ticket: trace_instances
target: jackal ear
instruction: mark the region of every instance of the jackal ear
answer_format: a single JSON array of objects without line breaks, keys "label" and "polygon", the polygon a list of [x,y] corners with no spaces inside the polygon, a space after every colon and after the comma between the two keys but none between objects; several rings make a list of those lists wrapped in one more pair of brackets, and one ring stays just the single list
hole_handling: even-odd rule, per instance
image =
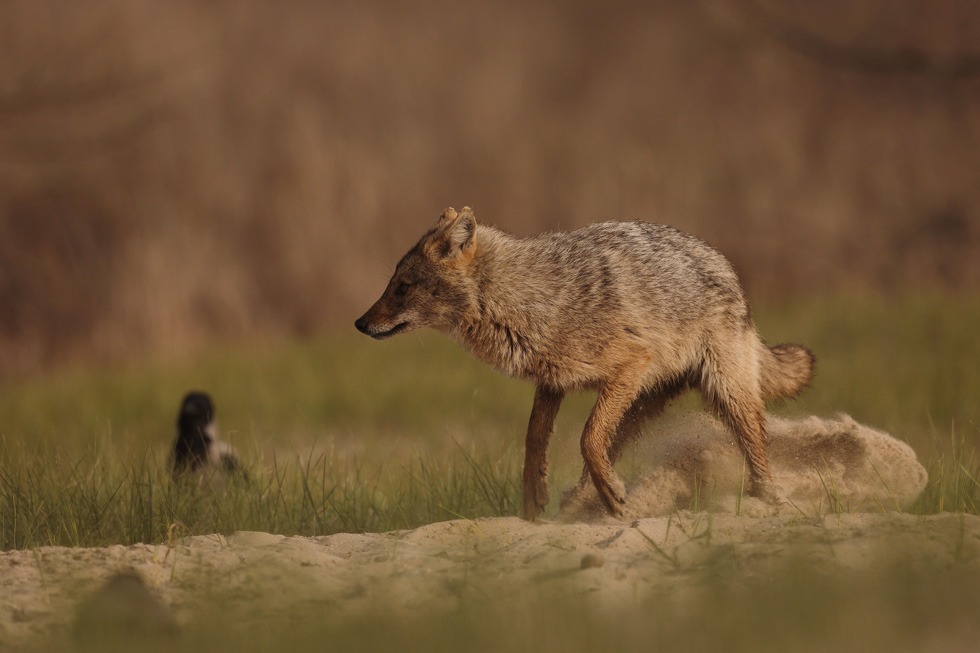
[{"label": "jackal ear", "polygon": [[466,259],[471,258],[475,250],[476,238],[476,219],[469,207],[465,207],[459,213],[450,208],[443,212],[437,225],[437,232],[433,243],[434,249],[438,256],[443,259]]}]

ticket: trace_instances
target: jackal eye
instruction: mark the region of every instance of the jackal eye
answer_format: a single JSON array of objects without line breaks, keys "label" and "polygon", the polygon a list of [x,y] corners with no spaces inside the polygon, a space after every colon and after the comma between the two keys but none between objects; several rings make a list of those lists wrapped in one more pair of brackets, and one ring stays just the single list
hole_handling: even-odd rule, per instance
[{"label": "jackal eye", "polygon": [[394,295],[398,297],[404,296],[407,292],[409,288],[409,284],[402,282],[397,285],[394,290]]}]

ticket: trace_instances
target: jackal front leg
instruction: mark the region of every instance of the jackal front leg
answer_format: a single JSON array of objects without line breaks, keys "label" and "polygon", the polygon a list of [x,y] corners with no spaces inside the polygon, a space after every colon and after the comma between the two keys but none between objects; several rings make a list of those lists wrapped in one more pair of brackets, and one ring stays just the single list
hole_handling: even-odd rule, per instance
[{"label": "jackal front leg", "polygon": [[627,409],[634,399],[635,391],[632,386],[624,384],[608,384],[599,391],[597,400],[588,419],[582,436],[581,445],[585,466],[600,497],[611,514],[616,517],[622,517],[625,501],[625,486],[613,469],[610,453],[611,440]]},{"label": "jackal front leg", "polygon": [[[666,405],[686,387],[686,383],[682,381],[660,385],[655,389],[642,392],[632,403],[621,419],[615,432],[610,439],[608,450],[610,464],[615,466],[626,446],[638,438],[649,421],[662,414]],[[584,464],[582,474],[577,484],[564,493],[561,500],[561,509],[581,503],[586,500],[592,486],[591,478],[588,466]]]},{"label": "jackal front leg", "polygon": [[547,483],[548,468],[547,449],[553,430],[554,422],[565,393],[539,385],[536,390],[526,438],[526,450],[523,474],[523,517],[528,520],[534,519],[547,505],[549,498]]}]

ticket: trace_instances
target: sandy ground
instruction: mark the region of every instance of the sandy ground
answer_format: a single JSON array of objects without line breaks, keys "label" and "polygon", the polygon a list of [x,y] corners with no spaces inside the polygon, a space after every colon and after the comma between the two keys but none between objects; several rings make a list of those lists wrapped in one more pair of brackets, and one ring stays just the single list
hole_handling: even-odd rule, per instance
[{"label": "sandy ground", "polygon": [[643,519],[629,524],[537,524],[511,518],[436,523],[410,531],[380,534],[340,534],[323,537],[288,537],[252,532],[189,538],[172,550],[165,546],[142,545],[87,549],[49,547],[0,555],[3,590],[0,600],[0,640],[8,646],[31,643],[59,628],[69,628],[85,599],[117,571],[136,572],[171,614],[158,619],[179,624],[191,621],[204,602],[218,596],[225,617],[239,622],[287,618],[298,610],[319,609],[324,620],[357,617],[372,611],[404,611],[407,617],[425,610],[452,611],[462,603],[490,596],[499,601],[516,600],[530,588],[563,597],[583,596],[612,608],[637,602],[653,592],[680,600],[690,581],[687,574],[723,555],[742,572],[761,575],[797,556],[811,567],[834,574],[872,571],[896,564],[963,565],[980,570],[980,517],[945,514],[919,518],[904,514],[860,514],[814,518],[779,516],[765,518],[679,513],[676,517]]},{"label": "sandy ground", "polygon": [[[980,569],[980,517],[950,514],[920,517],[884,509],[912,501],[925,484],[924,472],[906,446],[844,418],[830,421],[782,423],[773,450],[773,474],[792,500],[774,509],[736,496],[740,476],[728,473],[742,462],[731,457],[723,434],[708,421],[671,444],[650,475],[631,490],[631,518],[617,522],[603,516],[588,518],[590,498],[584,497],[550,522],[528,523],[516,517],[440,522],[412,530],[378,534],[339,534],[321,537],[290,537],[254,532],[184,538],[174,546],[145,544],[87,549],[55,547],[0,553],[0,648],[27,644],[71,626],[81,611],[87,618],[149,601],[140,610],[154,612],[161,629],[181,628],[209,601],[219,600],[225,617],[254,623],[295,614],[299,606],[316,610],[325,619],[343,619],[381,610],[418,614],[422,611],[450,611],[470,600],[515,600],[529,589],[565,597],[581,596],[613,608],[655,594],[670,593],[672,600],[681,600],[694,571],[721,557],[741,573],[757,576],[799,557],[812,568],[836,575],[884,569],[891,565],[925,564]],[[694,461],[710,502],[710,512],[663,511],[667,495],[681,497],[696,485],[680,471]],[[826,466],[810,478],[813,467],[802,462],[802,451],[813,444]],[[121,572],[108,592],[120,591],[122,608],[91,602],[104,600],[106,582]],[[127,595],[125,576],[134,579],[135,595]],[[830,509],[830,494],[849,510]]]}]

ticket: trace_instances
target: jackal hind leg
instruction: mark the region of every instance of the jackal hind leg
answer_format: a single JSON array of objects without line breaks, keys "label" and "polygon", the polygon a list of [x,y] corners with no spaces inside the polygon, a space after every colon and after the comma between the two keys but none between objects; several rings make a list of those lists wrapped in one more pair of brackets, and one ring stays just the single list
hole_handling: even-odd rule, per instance
[{"label": "jackal hind leg", "polygon": [[707,368],[709,372],[702,384],[702,391],[741,448],[749,468],[749,494],[773,502],[779,498],[769,469],[767,451],[767,420],[765,406],[758,378],[745,377],[743,369],[753,369],[743,361],[732,361],[722,358],[713,360]]},{"label": "jackal hind leg", "polygon": [[548,469],[547,450],[553,431],[554,422],[565,393],[539,385],[536,390],[525,442],[526,447],[523,474],[522,499],[522,514],[524,519],[531,520],[541,513],[549,501],[547,482]]},{"label": "jackal hind leg", "polygon": [[767,422],[764,404],[746,406],[736,402],[728,401],[719,406],[719,414],[731,433],[735,435],[749,468],[749,478],[748,493],[752,496],[765,500],[771,503],[778,500],[778,492],[769,469],[767,453],[767,442],[766,433]]}]

